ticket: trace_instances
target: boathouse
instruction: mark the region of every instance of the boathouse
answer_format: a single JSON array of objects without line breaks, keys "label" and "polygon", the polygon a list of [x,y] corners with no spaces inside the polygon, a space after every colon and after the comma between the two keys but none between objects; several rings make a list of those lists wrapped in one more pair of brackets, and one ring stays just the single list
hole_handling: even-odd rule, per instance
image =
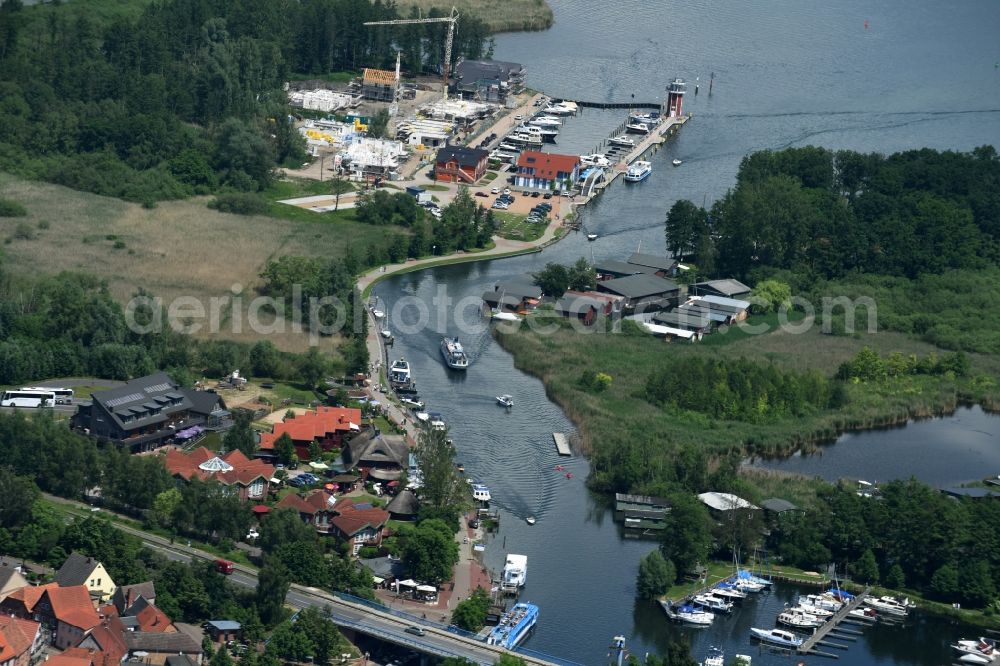
[{"label": "boathouse", "polygon": [[691,285],[689,290],[691,295],[706,296],[716,296],[733,299],[739,299],[744,298],[750,295],[752,291],[750,287],[734,279],[720,279],[695,283]]},{"label": "boathouse", "polygon": [[650,272],[650,270],[660,277],[675,277],[678,270],[678,262],[671,258],[661,257],[654,255],[644,254],[636,252],[631,255],[626,263],[646,269],[641,272]]},{"label": "boathouse", "polygon": [[671,507],[670,501],[664,498],[649,496],[615,493],[615,518],[623,522],[624,527],[629,530],[652,531],[661,531],[666,528],[666,516]]},{"label": "boathouse", "polygon": [[594,267],[598,280],[605,280],[642,274],[655,274],[655,269],[617,260],[603,260],[595,263]]},{"label": "boathouse", "polygon": [[540,287],[531,283],[531,278],[527,276],[521,280],[495,284],[494,290],[484,292],[483,297],[484,302],[491,308],[499,308],[506,312],[524,312],[537,306],[542,296],[542,291]]},{"label": "boathouse", "polygon": [[680,288],[677,283],[650,274],[639,274],[608,280],[600,281],[596,284],[598,291],[614,294],[624,297],[623,307],[625,311],[649,311],[666,309],[677,304],[680,296]]},{"label": "boathouse", "polygon": [[438,151],[435,162],[434,177],[437,182],[451,182],[473,184],[485,175],[489,153],[485,150],[460,146],[446,145]]},{"label": "boathouse", "polygon": [[660,312],[653,316],[653,323],[664,326],[693,332],[700,337],[711,332],[712,322],[708,315],[702,312],[686,309],[682,306],[670,312]]}]

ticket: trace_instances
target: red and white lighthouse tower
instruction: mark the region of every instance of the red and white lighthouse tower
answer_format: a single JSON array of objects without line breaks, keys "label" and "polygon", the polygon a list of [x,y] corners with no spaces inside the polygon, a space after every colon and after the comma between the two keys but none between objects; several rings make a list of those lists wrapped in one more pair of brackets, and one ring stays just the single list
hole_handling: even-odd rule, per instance
[{"label": "red and white lighthouse tower", "polygon": [[686,91],[686,84],[682,78],[676,78],[667,88],[667,111],[668,117],[678,117],[683,115],[682,107],[683,97]]}]

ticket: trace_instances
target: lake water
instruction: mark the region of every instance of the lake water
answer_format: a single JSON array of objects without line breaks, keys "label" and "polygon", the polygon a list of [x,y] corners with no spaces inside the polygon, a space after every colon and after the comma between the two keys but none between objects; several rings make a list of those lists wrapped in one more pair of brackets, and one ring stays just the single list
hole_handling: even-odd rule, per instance
[{"label": "lake water", "polygon": [[[537,270],[550,261],[569,263],[580,257],[625,259],[635,249],[662,254],[664,213],[677,198],[710,203],[732,186],[741,158],[750,151],[811,144],[885,153],[923,146],[967,150],[986,143],[1000,145],[1000,2],[971,0],[958,3],[777,0],[756,3],[648,2],[618,6],[599,0],[552,0],[556,22],[549,32],[498,36],[495,58],[525,63],[530,86],[557,97],[594,101],[651,100],[677,75],[690,82],[684,108],[696,117],[653,157],[654,174],[638,186],[613,185],[581,215],[585,227],[601,236],[593,244],[577,233],[539,254],[478,264],[435,268],[390,279],[376,287],[391,309],[409,295],[425,305],[432,325],[401,330],[421,317],[417,307],[398,308],[392,319],[397,341],[391,355],[408,358],[423,399],[447,420],[468,475],[488,484],[503,516],[500,532],[487,549],[487,564],[498,570],[507,551],[528,555],[528,581],[524,597],[542,608],[538,628],[525,646],[587,664],[604,663],[610,638],[624,633],[633,652],[660,651],[676,632],[658,609],[633,600],[637,562],[657,544],[622,538],[606,506],[583,487],[590,467],[582,457],[558,460],[550,433],[573,429],[537,380],[513,368],[513,360],[492,341],[473,305],[461,311],[462,327],[455,322],[454,303],[467,296],[471,302],[498,281]],[[948,640],[979,634],[929,618],[914,618],[906,629],[882,627],[869,631],[843,658],[847,664],[939,664],[949,661]],[[707,631],[691,632],[699,660],[711,644],[754,654],[754,664],[788,663],[788,658],[749,651],[748,626],[769,626],[791,591],[781,589]],[[567,122],[556,150],[589,153],[625,118],[623,113],[588,110]],[[948,465],[970,447],[983,445],[962,425],[980,417],[996,441],[997,420],[962,411],[958,422],[938,421],[942,441],[951,439]],[[905,470],[937,485],[968,478],[983,458],[965,468],[932,464],[932,447],[916,457],[927,461]],[[473,361],[465,375],[446,370],[437,347],[443,333],[460,335]],[[820,461],[824,475],[849,476],[850,465],[839,468],[831,446]],[[512,393],[517,404],[509,414],[494,403],[494,395]],[[872,449],[901,432],[866,433]],[[893,454],[885,453],[886,473],[860,475],[881,480],[893,476]],[[436,307],[434,299],[444,287],[452,304]],[[710,73],[716,73],[713,95],[707,95]],[[668,165],[675,156],[685,161],[678,169]],[[525,524],[527,514],[539,518],[535,526]],[[561,462],[574,477],[553,469]],[[699,96],[693,90],[696,76],[702,80]]]}]

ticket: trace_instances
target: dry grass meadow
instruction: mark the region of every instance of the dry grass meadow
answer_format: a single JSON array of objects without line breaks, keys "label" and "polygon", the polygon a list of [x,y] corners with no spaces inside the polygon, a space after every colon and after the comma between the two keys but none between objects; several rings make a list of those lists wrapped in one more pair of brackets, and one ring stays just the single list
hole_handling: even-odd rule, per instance
[{"label": "dry grass meadow", "polygon": [[[162,202],[154,209],[40,182],[23,180],[0,173],[0,196],[18,201],[30,211],[27,218],[0,218],[0,235],[5,266],[11,271],[28,275],[53,275],[64,271],[85,272],[106,280],[115,298],[123,302],[141,288],[167,301],[180,296],[192,296],[207,304],[210,298],[226,296],[235,284],[244,286],[244,301],[248,301],[261,281],[258,275],[268,260],[286,254],[320,257],[340,256],[349,243],[362,250],[368,241],[384,235],[384,230],[353,222],[298,222],[259,216],[248,217],[219,213],[207,208],[204,200]],[[299,352],[308,346],[307,336],[290,332],[268,336],[279,348]],[[251,332],[233,333],[227,325],[221,336],[238,340],[253,340],[258,336]],[[335,346],[337,339],[329,339],[324,346]]]},{"label": "dry grass meadow", "polygon": [[453,5],[460,14],[472,14],[484,21],[492,33],[528,30],[543,30],[551,27],[553,20],[553,12],[545,0],[455,0],[449,3],[438,0],[401,0],[398,4],[401,16],[408,16],[409,7],[418,7],[425,16],[431,8],[448,9]]}]

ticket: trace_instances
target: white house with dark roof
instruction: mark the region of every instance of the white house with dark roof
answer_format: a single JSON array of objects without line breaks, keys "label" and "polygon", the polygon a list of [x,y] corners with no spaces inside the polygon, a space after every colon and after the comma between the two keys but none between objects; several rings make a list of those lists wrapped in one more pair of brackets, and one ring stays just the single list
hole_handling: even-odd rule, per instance
[{"label": "white house with dark roof", "polygon": [[81,585],[86,587],[92,598],[97,599],[103,602],[109,600],[118,588],[101,562],[94,558],[74,552],[69,556],[55,575],[54,581],[61,587],[68,587]]}]

